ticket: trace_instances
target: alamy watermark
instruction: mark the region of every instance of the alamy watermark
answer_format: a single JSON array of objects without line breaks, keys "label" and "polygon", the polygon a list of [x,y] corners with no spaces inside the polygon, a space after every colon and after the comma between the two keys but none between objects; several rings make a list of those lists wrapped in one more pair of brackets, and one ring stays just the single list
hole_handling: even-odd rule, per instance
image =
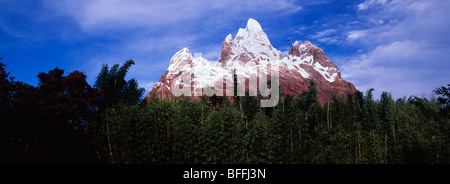
[{"label": "alamy watermark", "polygon": [[[212,79],[214,83],[212,84],[207,79],[212,76],[206,71],[204,63],[193,63],[193,66],[191,70],[185,70],[175,78],[170,87],[171,93],[175,96],[202,96],[203,94],[210,97],[214,95],[219,96],[245,96],[245,87],[248,80],[248,89],[253,89],[257,91],[249,90],[249,96],[257,96],[258,91],[263,98],[261,101],[261,107],[275,107],[279,101],[279,66],[272,63],[262,63],[252,67],[256,67],[256,73],[248,74],[243,74],[243,72],[236,72],[236,69],[227,69],[226,67],[222,70],[216,70]],[[234,94],[234,78],[237,77],[237,81],[239,81],[237,88],[237,94]],[[194,58],[202,57],[202,53],[194,53]],[[245,64],[241,61],[239,61],[239,66],[243,66]],[[270,79],[267,78],[270,73]]]}]

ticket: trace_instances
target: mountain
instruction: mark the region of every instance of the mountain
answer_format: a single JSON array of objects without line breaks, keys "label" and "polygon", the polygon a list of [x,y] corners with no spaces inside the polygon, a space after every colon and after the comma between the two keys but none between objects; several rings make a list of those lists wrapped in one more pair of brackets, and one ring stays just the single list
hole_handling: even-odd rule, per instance
[{"label": "mountain", "polygon": [[[289,53],[286,57],[278,50],[272,46],[267,36],[258,22],[253,19],[249,19],[245,29],[240,28],[234,40],[231,34],[226,37],[222,45],[222,49],[220,57],[215,63],[211,62],[204,58],[200,57],[194,58],[187,48],[180,50],[171,58],[169,67],[165,73],[146,96],[146,98],[150,98],[153,94],[160,98],[171,98],[171,86],[181,87],[184,85],[191,86],[191,95],[194,100],[200,98],[193,93],[204,94],[201,90],[202,87],[209,86],[216,90],[221,90],[225,93],[232,91],[233,89],[220,88],[220,83],[226,80],[233,81],[230,77],[229,71],[236,71],[237,76],[245,76],[247,79],[240,78],[239,83],[246,82],[245,88],[251,91],[258,91],[254,87],[248,85],[249,78],[257,78],[260,80],[261,76],[269,74],[267,66],[279,66],[279,82],[280,90],[286,94],[299,94],[308,89],[310,79],[314,82],[317,88],[318,100],[323,103],[331,100],[333,95],[337,97],[344,97],[349,93],[357,92],[353,84],[342,79],[338,67],[325,55],[324,51],[308,41],[301,43],[296,42],[292,45]],[[179,76],[191,74],[193,78],[190,82],[182,80]]]}]

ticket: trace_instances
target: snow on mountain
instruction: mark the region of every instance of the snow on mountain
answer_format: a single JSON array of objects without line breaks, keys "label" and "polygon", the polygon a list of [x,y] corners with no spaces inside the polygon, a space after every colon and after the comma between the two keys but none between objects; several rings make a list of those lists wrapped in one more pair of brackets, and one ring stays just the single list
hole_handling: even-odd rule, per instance
[{"label": "snow on mountain", "polygon": [[[285,56],[278,50],[272,46],[267,36],[264,32],[260,24],[254,19],[249,19],[246,28],[240,28],[235,38],[230,33],[224,40],[221,55],[217,62],[213,62],[201,57],[194,58],[187,48],[184,48],[175,54],[171,59],[170,64],[165,75],[161,76],[160,80],[153,88],[146,97],[150,97],[154,93],[157,97],[164,98],[170,98],[171,90],[171,86],[184,85],[191,85],[193,89],[192,93],[200,88],[207,86],[219,89],[221,82],[228,79],[232,82],[230,71],[235,71],[239,75],[247,78],[258,77],[268,74],[266,66],[270,65],[279,67],[280,73],[280,90],[288,94],[299,94],[308,88],[309,80],[314,81],[318,90],[318,99],[323,102],[330,100],[333,95],[339,97],[345,97],[345,95],[356,91],[354,85],[346,81],[342,80],[340,72],[337,66],[324,54],[323,50],[314,45],[310,42],[306,41],[301,44],[295,42],[291,47],[289,54]],[[192,81],[183,81],[179,76],[183,74],[191,74],[194,76]],[[246,88],[255,91],[258,89],[250,89],[246,83]],[[247,82],[244,80],[239,82]]]}]

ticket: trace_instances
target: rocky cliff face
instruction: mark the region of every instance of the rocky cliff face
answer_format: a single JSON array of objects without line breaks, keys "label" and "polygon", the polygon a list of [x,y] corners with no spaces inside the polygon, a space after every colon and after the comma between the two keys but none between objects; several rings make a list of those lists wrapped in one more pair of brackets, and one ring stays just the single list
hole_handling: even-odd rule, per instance
[{"label": "rocky cliff face", "polygon": [[[246,89],[253,91],[258,91],[247,84],[249,78],[258,78],[269,73],[266,66],[275,66],[279,68],[279,79],[280,91],[289,94],[299,94],[308,89],[310,79],[314,82],[317,89],[319,101],[323,102],[331,100],[332,96],[340,97],[344,97],[349,93],[354,93],[356,89],[353,84],[342,79],[338,68],[325,54],[322,49],[318,48],[310,42],[306,41],[301,44],[294,42],[289,53],[286,57],[278,50],[272,46],[267,36],[257,21],[249,18],[246,29],[240,29],[234,39],[231,34],[226,37],[223,43],[221,55],[218,61],[213,63],[203,58],[194,58],[187,48],[182,49],[173,56],[170,62],[170,65],[166,72],[155,85],[145,98],[150,98],[153,93],[159,98],[171,98],[171,87],[191,86],[192,93],[192,99],[199,99],[193,93],[202,94],[201,87],[210,86],[214,89],[221,90],[225,93],[234,90],[225,88],[227,78],[231,82],[229,71],[236,71],[237,75],[244,76],[248,78],[238,81],[242,83],[246,82]],[[179,76],[188,74],[192,76],[193,81],[183,81]],[[219,86],[221,82],[224,86]]]}]

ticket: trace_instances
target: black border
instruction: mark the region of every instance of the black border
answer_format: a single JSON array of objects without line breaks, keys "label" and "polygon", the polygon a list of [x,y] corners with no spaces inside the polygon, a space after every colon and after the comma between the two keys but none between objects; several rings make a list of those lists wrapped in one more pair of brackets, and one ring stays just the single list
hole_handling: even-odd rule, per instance
[{"label": "black border", "polygon": [[[353,182],[357,183],[378,182],[386,183],[411,181],[416,183],[422,181],[436,181],[440,183],[448,180],[448,165],[263,165],[175,165],[107,165],[103,164],[91,165],[47,165],[1,165],[3,179],[11,178],[15,181],[26,179],[33,182],[40,181],[57,181],[58,183],[77,182],[95,182],[108,183],[112,182],[117,183],[123,182],[128,183],[236,183],[294,183]],[[266,177],[263,179],[230,179],[226,176],[227,169],[265,169]],[[225,174],[221,177],[217,176],[214,182],[207,179],[183,179],[183,172],[190,169],[207,171],[210,170]]]}]

